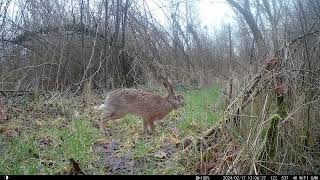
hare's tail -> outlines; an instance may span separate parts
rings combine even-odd
[[[100,110],[102,110],[106,108],[106,105],[105,104],[101,104],[100,106],[95,109]]]
[[[99,106],[96,106],[95,109],[100,110],[100,111],[106,109],[107,106],[106,103],[110,96],[109,93],[106,98],[104,103]]]

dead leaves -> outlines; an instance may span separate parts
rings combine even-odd
[[[179,144],[180,142],[180,132],[178,128],[171,128],[171,132],[172,133],[168,134],[169,140],[171,142],[174,144]]]
[[[274,57],[274,58],[268,60],[267,65],[266,63],[265,69],[269,71],[273,70],[275,66],[279,64],[279,62],[280,62],[278,58]]]
[[[45,136],[45,137],[40,138],[38,142],[39,149],[43,150],[46,146],[53,146],[55,144],[52,139],[48,138],[50,137]]]
[[[39,120],[35,120],[35,124],[37,128],[41,128],[43,126],[43,122]]]
[[[56,167],[57,166],[57,162],[56,162],[51,158],[47,156],[40,156],[40,154],[34,151],[34,150],[30,148],[29,147],[28,152],[30,156],[31,154],[32,158],[39,159],[42,165],[52,169]]]
[[[69,159],[71,166],[70,170],[69,175],[85,175],[85,174],[81,169],[78,162],[77,162],[72,158]]]
[[[183,147],[182,148],[184,149],[188,147],[192,142],[192,140],[188,138],[184,139],[183,143]]]
[[[182,120],[183,117],[181,112],[177,111],[175,111],[174,114],[173,119],[174,121],[178,121],[178,122]]]
[[[4,107],[3,109],[0,105],[0,124],[5,123],[7,121],[8,121],[9,118],[8,117],[4,109]]]
[[[225,172],[232,167],[237,155],[238,155],[236,151],[237,148],[234,142],[230,142],[226,143],[217,145],[203,152],[201,163],[200,161],[198,165],[197,171],[202,174],[220,174],[224,172]]]
[[[29,154],[33,155],[31,156],[37,159],[39,159],[39,157],[40,157],[38,153],[36,153],[31,149],[28,150]]]
[[[163,159],[165,159],[167,157],[167,153],[162,150],[158,150],[160,151],[155,152],[153,156],[156,158]]]
[[[69,165],[67,166],[61,167],[59,172],[55,173],[57,175],[87,175],[81,170],[79,161],[75,160],[74,158],[70,158],[69,161]],[[46,161],[49,163],[53,162],[55,164],[53,161]],[[65,161],[64,159],[63,161]]]
[[[57,165],[57,163],[53,160],[51,158],[44,156],[46,157],[40,157],[40,155],[32,150],[33,149],[28,149],[28,153],[34,158],[39,159],[41,160],[41,164],[49,168],[55,168]],[[79,163],[80,162],[78,162],[72,158],[69,159],[70,162],[69,175],[85,175],[85,174],[81,169]],[[65,172],[61,172],[60,174],[67,174],[67,172],[63,171]]]
[[[21,132],[20,128],[16,127],[17,128],[12,128],[4,129],[6,128],[1,129],[1,133],[2,131],[3,133],[7,138],[12,139],[19,137],[19,136],[21,133]]]
[[[158,151],[163,152],[165,153],[165,157],[163,158],[169,158],[175,153],[178,151],[178,145],[176,144],[165,144],[161,146],[160,145],[160,150]]]

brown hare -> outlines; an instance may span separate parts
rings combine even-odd
[[[102,104],[96,109],[102,111],[102,117],[99,121],[100,130],[105,134],[104,124],[103,126],[105,120],[115,120],[123,117],[128,114],[132,114],[139,117],[143,118],[143,127],[144,131],[154,133],[154,121],[161,120],[169,113],[173,110],[185,105],[183,97],[180,95],[175,93],[172,83],[166,78],[161,78],[164,86],[167,89],[168,93],[166,96],[160,96],[156,94],[142,90],[136,89],[131,89],[127,88],[119,89],[109,92],[103,104]]]

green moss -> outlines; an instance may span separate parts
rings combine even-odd
[[[284,100],[285,100],[284,96],[278,96],[277,99],[278,114],[281,118],[285,118],[287,115],[287,111]]]
[[[271,160],[275,160],[274,159],[276,155],[277,150],[277,146],[278,128],[278,124],[281,119],[281,118],[278,114],[274,114],[270,119],[270,124],[267,132],[266,141],[266,147],[268,156]]]

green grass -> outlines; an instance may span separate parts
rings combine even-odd
[[[184,97],[187,104],[182,110],[183,117],[183,121],[179,125],[179,129],[185,134],[193,134],[208,128],[214,124],[220,115],[222,111],[219,107],[220,105],[221,94],[220,94],[218,86],[211,86],[204,89],[190,90],[181,93]]]
[[[76,106],[73,107],[66,105],[68,117],[58,116],[46,118],[35,118],[28,116],[21,116],[14,121],[10,121],[9,124],[0,124],[0,129],[19,127],[21,130],[19,137],[9,138],[3,133],[0,134],[0,174],[65,174],[69,172],[70,166],[69,158],[77,159],[82,170],[88,174],[105,174],[103,157],[99,153],[95,152],[93,147],[95,142],[110,142],[117,139],[121,146],[115,152],[118,157],[128,153],[134,163],[139,162],[139,167],[135,174],[189,174],[183,164],[179,163],[179,152],[169,158],[159,159],[154,156],[154,153],[160,150],[164,145],[180,143],[183,138],[196,136],[213,125],[220,115],[222,111],[219,107],[221,96],[219,92],[219,87],[214,85],[206,88],[194,90],[184,90],[179,92],[184,96],[186,102],[186,106],[171,113],[164,119],[156,124],[156,134],[148,135],[142,133],[142,120],[136,117],[129,115],[122,119],[114,122],[105,123],[105,127],[112,130],[112,136],[103,136],[94,125],[93,120],[96,118],[90,114],[90,110],[81,110]],[[30,128],[24,127],[26,117],[28,122],[38,121],[43,122],[37,126],[33,124]],[[81,112],[79,117],[71,117],[73,111]],[[38,103],[37,108],[42,107]]]
[[[93,128],[87,117],[82,117],[78,119],[72,119],[66,127],[58,128],[46,127],[29,131],[22,132],[21,137],[10,140],[6,139],[2,134],[0,137],[1,147],[4,148],[3,158],[0,161],[0,174],[58,174],[66,170],[68,173],[69,163],[69,159],[73,158],[78,160],[85,170],[94,169],[90,163],[95,161],[99,158],[92,150],[92,144],[97,138],[101,138],[101,135],[97,129]],[[100,168],[94,170],[98,173],[102,173]],[[46,146],[42,144],[47,143]]]

